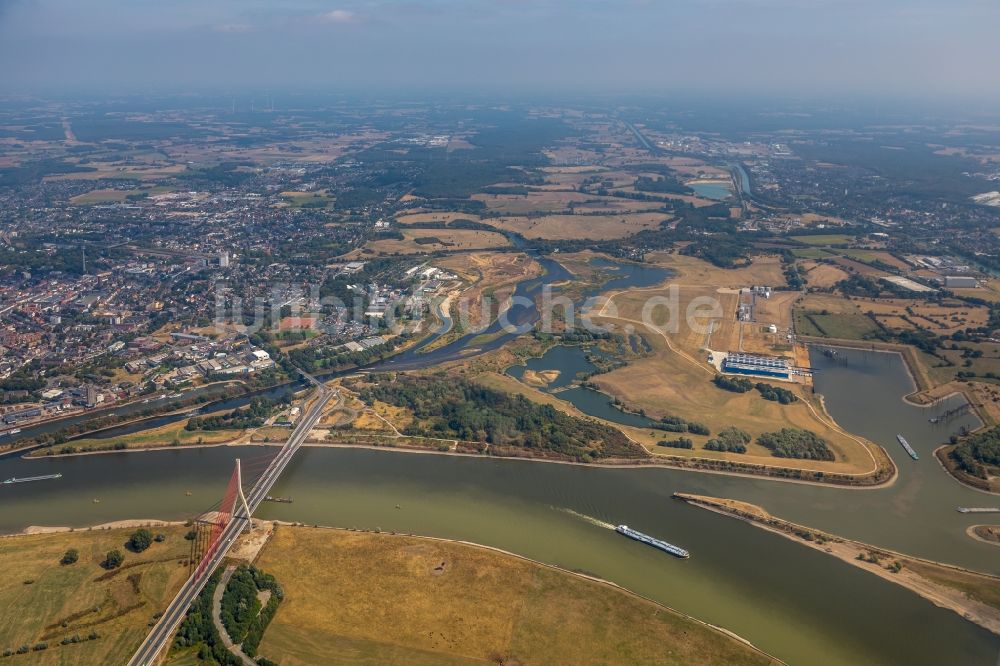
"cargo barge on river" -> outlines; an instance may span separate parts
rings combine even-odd
[[[625,525],[620,525],[615,528],[616,532],[625,536],[653,547],[679,558],[687,558],[690,556],[689,552],[679,547],[637,531]]]
[[[897,434],[896,437],[899,442],[910,457],[915,460],[919,460],[919,456],[904,437],[900,434]]]
[[[57,473],[53,474],[19,478],[15,477],[2,481],[2,484],[10,484],[30,482],[53,479],[57,479],[62,477],[62,473]]]

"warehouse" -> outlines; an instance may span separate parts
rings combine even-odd
[[[722,366],[723,371],[727,373],[760,376],[774,377],[784,379],[788,379],[792,373],[786,358],[754,355],[737,352],[728,352]]]
[[[978,285],[977,279],[972,276],[944,276],[944,286],[947,288],[976,288]]]

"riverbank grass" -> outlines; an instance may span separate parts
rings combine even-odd
[[[106,438],[84,438],[37,449],[30,454],[33,457],[71,453],[81,453],[129,449],[139,449],[163,447],[220,444],[234,441],[245,432],[240,430],[193,431],[185,429],[188,419],[120,437]]]
[[[777,662],[719,631],[613,587],[482,547],[413,537],[279,526],[256,564],[276,576],[284,587],[286,598],[265,635],[259,652],[278,663],[379,663],[452,664],[488,661],[496,663],[563,663],[764,664]]]
[[[163,526],[150,529],[155,534],[163,534],[165,539],[152,545],[142,553],[131,552],[125,545],[134,529],[112,529],[11,536],[0,539],[0,615],[0,653],[29,645],[30,654],[11,657],[11,663],[38,664],[124,664],[145,635],[154,615],[164,609],[187,575],[188,569],[183,563],[188,556],[190,543],[183,538],[187,528],[176,526]],[[113,548],[125,553],[124,565],[108,572],[100,564]],[[61,564],[62,557],[71,549],[77,550],[78,560],[71,564]],[[64,639],[71,640],[77,635],[80,641],[61,644]],[[48,645],[44,649],[34,650],[42,644]]]

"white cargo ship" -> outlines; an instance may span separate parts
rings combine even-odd
[[[619,525],[615,529],[618,533],[651,546],[680,558],[687,558],[690,556],[689,552],[679,547],[637,531],[625,525]]]

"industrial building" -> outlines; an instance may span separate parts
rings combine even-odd
[[[905,277],[891,275],[880,278],[881,280],[907,291],[917,293],[935,293],[937,290]]]
[[[788,379],[792,373],[787,359],[779,357],[772,357],[755,355],[738,352],[728,352],[722,366],[723,371],[727,373],[758,376],[774,377],[784,379]]]
[[[978,284],[977,279],[972,276],[945,276],[943,280],[945,288],[976,288]]]

